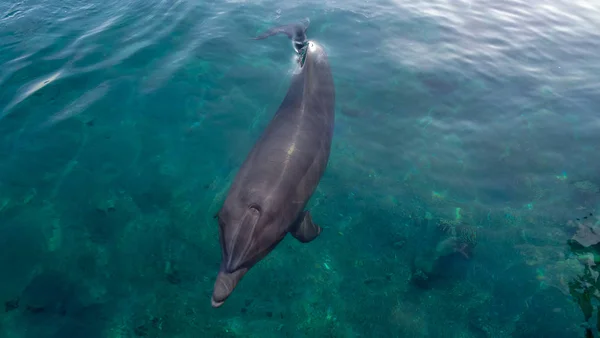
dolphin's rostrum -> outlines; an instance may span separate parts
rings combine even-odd
[[[310,212],[304,209],[317,186],[327,166],[333,134],[335,97],[334,82],[326,54],[322,46],[314,41],[307,41],[305,34],[309,20],[300,23],[273,28],[255,39],[262,39],[283,32],[295,43],[295,49],[303,54],[304,61],[298,65],[301,71],[294,73],[288,92],[273,118],[249,153],[234,180],[222,207],[215,216],[218,220],[222,259],[220,268],[215,282],[211,303],[213,307],[221,306],[248,270],[272,251],[288,232],[302,243],[310,242],[321,233],[321,228],[313,222]]]

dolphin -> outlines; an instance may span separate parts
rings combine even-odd
[[[333,78],[326,53],[322,45],[315,41],[293,40],[296,36],[302,38],[307,26],[302,24],[293,24],[274,28],[259,36],[258,40],[279,33],[284,33],[294,41],[303,41],[298,72],[294,73],[287,93],[274,116],[247,156],[236,175],[221,208],[214,216],[218,220],[221,251],[221,265],[215,281],[211,302],[212,307],[220,307],[230,295],[245,274],[276,247],[288,233],[304,244],[310,242],[322,232],[321,227],[313,222],[311,214],[305,208],[327,166],[333,135],[335,111],[335,91]]]

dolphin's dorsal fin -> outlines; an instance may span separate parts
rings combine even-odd
[[[293,237],[303,243],[307,243],[315,239],[322,231],[321,227],[316,224],[312,221],[312,217],[309,211],[304,211],[297,220],[292,227],[290,231]]]

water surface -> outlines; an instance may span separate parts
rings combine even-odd
[[[284,1],[37,1],[0,2],[0,267],[2,274],[0,297],[7,309],[0,317],[3,337],[186,337],[202,334],[212,337],[568,337],[581,335],[585,315],[568,286],[590,265],[566,244],[580,227],[596,223],[600,180],[598,172],[600,72],[600,6],[592,1]],[[303,245],[288,237],[269,257],[255,267],[221,309],[210,309],[210,295],[220,260],[215,215],[241,162],[283,99],[295,67],[291,43],[283,36],[257,41],[249,39],[272,26],[310,17],[308,36],[326,47],[336,83],[336,127],[329,167],[310,203],[314,219],[326,229],[317,241]],[[467,257],[457,253],[442,257],[427,284],[414,283],[414,276],[447,235],[448,223],[453,230],[469,229],[472,251]]]

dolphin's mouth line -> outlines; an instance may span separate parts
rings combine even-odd
[[[220,302],[214,300],[214,298],[211,298],[211,305],[214,309],[215,308],[219,307],[224,304],[224,301],[220,301]]]

